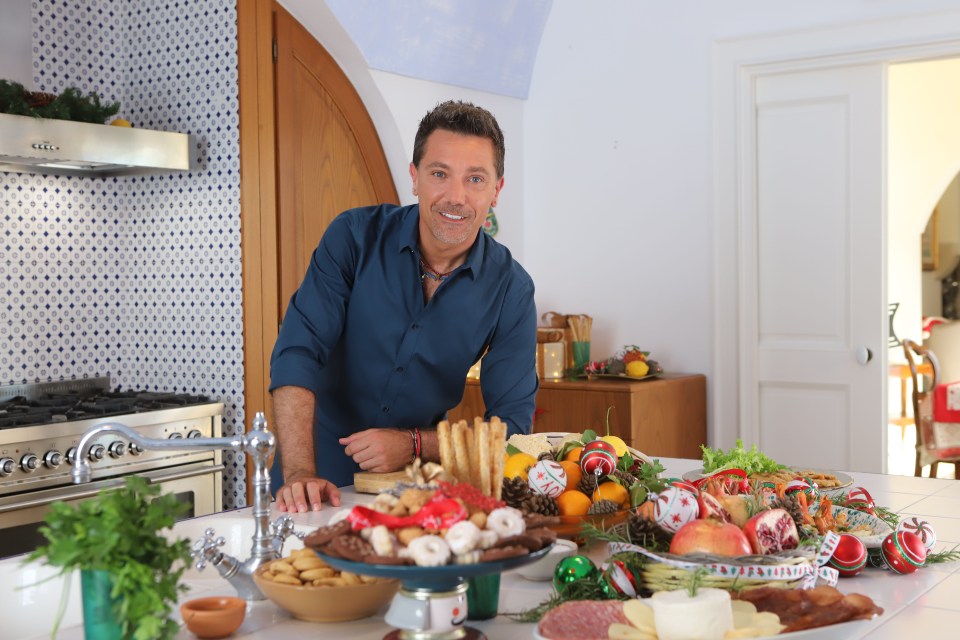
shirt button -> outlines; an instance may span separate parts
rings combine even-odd
[[[414,331],[415,330],[419,329],[420,325],[417,323],[413,323],[411,327]]]
[[[404,371],[404,367],[402,366],[398,366],[395,370],[396,372],[401,373]]]
[[[385,406],[383,407],[382,408],[382,412],[385,413],[389,413],[390,410],[389,407]]]

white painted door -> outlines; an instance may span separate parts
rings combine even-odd
[[[823,468],[881,472],[885,452],[883,390],[885,379],[886,319],[883,280],[884,67],[880,63],[823,70],[760,75],[754,86],[754,109],[747,125],[753,133],[754,171],[746,186],[756,199],[747,198],[741,221],[743,291],[741,337],[745,348],[741,382],[744,433],[764,451],[783,463]]]

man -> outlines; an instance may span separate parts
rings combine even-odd
[[[467,370],[483,355],[481,386],[488,416],[500,416],[511,433],[529,432],[538,384],[535,368],[536,318],[533,281],[506,249],[480,231],[487,212],[496,202],[504,181],[504,140],[498,124],[490,113],[469,103],[447,101],[428,113],[419,124],[409,171],[418,205],[365,207],[344,212],[330,224],[313,256],[303,283],[291,299],[271,360],[271,388],[280,462],[274,465],[272,483],[280,511],[319,510],[323,500],[339,505],[339,486],[351,484],[355,470],[383,472],[401,469],[419,453],[424,460],[439,459],[435,426],[462,398]]]

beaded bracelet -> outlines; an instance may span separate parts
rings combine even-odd
[[[420,432],[418,428],[414,428],[409,431],[412,441],[413,450],[413,454],[411,459],[411,463],[417,459],[421,454],[421,436]]]

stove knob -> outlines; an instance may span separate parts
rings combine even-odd
[[[29,473],[37,469],[39,463],[39,459],[34,453],[27,453],[21,459],[20,466],[23,471]]]
[[[115,441],[109,445],[108,450],[110,456],[114,458],[120,458],[125,454],[127,449],[125,443],[121,441]]]
[[[174,432],[174,433],[169,434],[168,439],[174,440],[172,439],[183,439],[183,434],[179,432]]]
[[[76,455],[76,447],[71,447],[67,449],[65,457],[67,464],[72,465],[74,462]]]
[[[99,444],[95,444],[91,449],[89,453],[89,459],[92,463],[103,459],[105,451],[105,447]]]
[[[138,445],[132,442],[129,446],[128,450],[131,455],[139,455],[143,453],[143,449]]]
[[[5,457],[0,459],[0,477],[5,477],[10,475],[16,470],[16,465],[14,460],[10,458]]]
[[[190,439],[201,438],[203,434],[198,430],[192,430],[187,434],[187,438]]]
[[[50,469],[54,469],[59,467],[62,461],[62,457],[61,453],[55,450],[49,450],[44,455],[43,462],[46,467]]]

